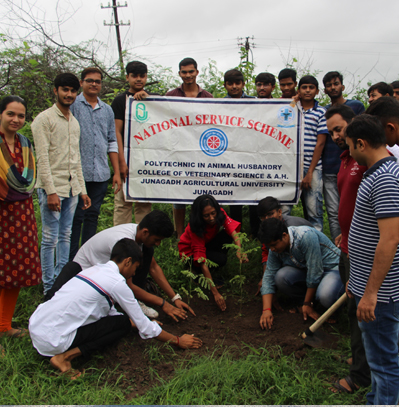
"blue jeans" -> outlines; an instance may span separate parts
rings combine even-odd
[[[70,197],[60,197],[61,203],[61,212],[52,211],[48,208],[47,201],[47,195],[44,189],[39,188],[37,191],[38,195],[41,214],[42,224],[41,257],[42,275],[44,290],[45,294],[52,286],[56,278],[64,266],[68,262],[70,247],[70,237],[73,218],[78,201],[78,196]],[[55,265],[54,262],[54,253],[55,255]]]
[[[275,274],[275,282],[277,287],[280,291],[288,296],[295,297],[303,301],[307,290],[306,279],[306,269],[301,269],[289,266],[284,266]],[[344,286],[341,280],[338,269],[333,269],[324,271],[320,282],[317,288],[315,298],[318,301],[326,308],[328,308],[337,301],[340,296],[344,293]]]
[[[331,237],[334,243],[336,237],[341,233],[341,231],[338,220],[339,197],[337,183],[337,174],[323,174],[323,186],[324,200],[328,216],[329,225],[330,229]]]
[[[304,206],[305,206],[308,217],[307,220],[319,231],[323,232],[323,194],[322,196],[323,189],[323,185],[322,170],[315,169],[312,177],[311,188],[308,190],[303,189],[301,197]],[[304,176],[306,176],[308,169],[304,169]]]
[[[370,367],[372,387],[371,392],[367,394],[367,404],[376,405],[397,405],[399,398],[399,369],[398,346],[399,324],[399,302],[393,302],[391,298],[390,303],[377,302],[375,310],[375,320],[371,322],[367,323],[363,321],[358,323],[362,334],[362,339],[366,354],[367,361]],[[362,297],[355,296],[357,306]]]
[[[69,261],[72,261],[79,249],[80,236],[82,232],[81,246],[82,245],[93,236],[96,234],[97,228],[98,218],[103,201],[107,191],[108,181],[102,182],[85,182],[87,193],[91,200],[91,207],[83,211],[83,200],[79,197],[79,202],[76,208],[75,214],[73,219],[70,249]],[[82,228],[82,222],[83,224],[83,231]]]

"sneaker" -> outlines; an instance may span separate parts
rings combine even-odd
[[[157,318],[159,315],[159,313],[155,310],[154,309],[147,306],[143,303],[143,302],[139,301],[138,302],[144,314],[145,315],[150,318]]]

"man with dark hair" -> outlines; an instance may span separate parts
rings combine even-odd
[[[249,96],[244,92],[245,80],[243,75],[241,71],[237,69],[232,69],[225,72],[224,77],[224,86],[227,91],[225,98],[241,99],[242,98],[256,98],[253,96]],[[250,205],[249,208],[250,225],[251,231],[252,236],[256,237],[259,226],[259,220],[257,216],[256,209],[256,205]],[[230,212],[229,214],[231,218],[242,224],[242,209],[243,205],[230,205]]]
[[[341,232],[338,220],[339,197],[337,185],[337,176],[341,163],[340,157],[342,150],[333,141],[331,137],[327,137],[325,146],[323,150],[322,157],[323,187],[324,200],[327,212],[331,236],[334,241]],[[330,71],[323,77],[324,91],[331,99],[331,104],[325,106],[326,110],[331,106],[344,105],[348,106],[353,110],[355,114],[362,114],[365,110],[364,106],[360,101],[345,99],[343,95],[345,88],[343,84],[343,76],[337,71]]]
[[[399,366],[398,351],[399,315],[399,170],[395,157],[390,156],[387,150],[384,128],[378,118],[364,114],[353,119],[346,129],[346,141],[351,155],[358,163],[368,168],[358,189],[356,204],[349,235],[350,276],[347,291],[348,296],[355,298],[357,305],[357,316],[368,363],[371,371],[372,390],[367,395],[367,404],[384,405],[397,405],[399,400]]]
[[[399,101],[399,81],[395,81],[391,83],[391,85],[393,89],[393,97]]]
[[[108,163],[108,154],[114,170],[113,185],[117,194],[121,187],[121,182],[118,159],[118,148],[115,131],[114,115],[110,106],[102,101],[98,96],[101,91],[103,74],[97,67],[90,67],[82,71],[80,84],[82,88],[82,93],[78,95],[70,110],[79,123],[80,127],[80,152],[82,159],[82,167],[87,193],[91,200],[91,208],[85,211],[81,210],[81,204],[77,206],[73,220],[69,261],[74,258],[79,248],[79,240],[83,244],[97,232],[97,224],[101,206],[107,191],[108,183],[111,174]]]
[[[339,268],[342,283],[346,284],[349,279],[350,265],[350,261],[348,257],[348,236],[356,201],[357,192],[364,173],[368,168],[359,165],[350,155],[345,139],[345,131],[347,126],[355,116],[354,111],[348,106],[344,104],[336,104],[328,109],[326,113],[327,127],[330,133],[332,140],[342,152],[341,157],[341,164],[337,178],[337,186],[340,199],[339,204],[338,217],[341,233],[335,240],[336,245],[341,249]],[[349,371],[349,375],[344,378],[339,380],[333,385],[337,390],[349,393],[356,391],[359,387],[366,387],[370,385],[370,372],[361,338],[361,332],[359,328],[356,315],[357,307],[354,299],[348,298],[347,305],[347,312],[350,326],[352,362]]]
[[[256,89],[258,98],[264,98],[268,99],[273,98],[272,95],[273,90],[274,92],[276,81],[274,75],[266,72],[262,72],[256,76],[255,81]]]
[[[143,314],[132,292],[127,286],[127,282],[134,276],[142,258],[142,254],[136,242],[132,239],[124,238],[116,243],[112,249],[109,261],[105,264],[99,264],[81,272],[62,286],[51,300],[39,306],[29,320],[29,331],[32,339],[33,345],[42,356],[51,356],[50,364],[72,379],[82,376],[80,372],[72,369],[71,360],[81,355],[87,356],[94,352],[114,343],[129,332],[132,326],[137,328],[141,338],[146,339],[155,338],[163,342],[168,342],[184,348],[199,348],[202,344],[201,340],[190,335],[184,335],[180,338],[162,330],[158,323],[150,321]],[[116,302],[127,314],[119,313],[114,306]]]
[[[323,231],[323,196],[322,198],[323,186],[321,155],[325,144],[328,133],[326,125],[325,112],[325,108],[320,106],[315,98],[319,91],[317,78],[308,75],[300,79],[298,89],[299,105],[303,113],[304,121],[304,177],[301,184],[302,192],[301,197],[307,218],[317,230]]]
[[[309,317],[316,320],[320,316],[313,308],[313,300],[319,301],[323,307],[328,308],[344,293],[344,287],[340,279],[338,270],[339,256],[339,251],[325,235],[313,228],[307,226],[287,227],[284,221],[274,218],[269,218],[262,222],[259,231],[259,240],[270,248],[269,255],[261,289],[263,308],[260,324],[262,329],[272,328],[273,316],[271,309],[273,296],[277,288],[286,295],[292,298],[296,298],[303,303],[301,312],[305,321]]]
[[[197,62],[192,58],[188,57],[179,62],[179,71],[178,73],[183,82],[182,85],[175,89],[168,91],[165,96],[182,97],[207,98],[213,98],[213,95],[200,87],[197,83],[197,77],[199,73],[197,66]],[[183,233],[185,225],[185,204],[173,204],[173,212],[177,236],[178,240]]]
[[[79,146],[80,132],[79,124],[69,110],[75,99],[80,86],[78,78],[70,73],[58,74],[54,81],[54,93],[56,97],[56,103],[50,108],[39,114],[33,122],[31,127],[34,140],[37,159],[37,185],[42,224],[41,259],[43,277],[44,295],[50,290],[56,278],[69,259],[70,243],[70,237],[73,218],[80,193],[82,200],[83,210],[89,209],[91,201],[87,193],[83,176]]]
[[[154,305],[160,306],[164,312],[176,320],[187,318],[187,310],[195,315],[191,308],[181,300],[181,296],[174,291],[167,280],[161,268],[153,257],[154,251],[154,246],[159,246],[162,240],[171,236],[173,232],[173,226],[167,214],[158,210],[154,210],[145,216],[139,225],[130,223],[119,225],[99,232],[84,244],[79,250],[73,261],[67,264],[54,286],[55,291],[67,281],[79,272],[93,266],[98,263],[105,263],[110,256],[113,245],[119,240],[126,237],[133,239],[142,247],[143,255],[143,260],[134,277],[127,282],[138,300]],[[153,279],[175,304],[175,307],[157,296],[146,291],[147,277],[149,273]],[[159,314],[154,310],[140,303],[144,314],[155,319]],[[50,298],[54,294],[53,290],[46,299]]]
[[[124,155],[124,140],[125,120],[126,102],[129,96],[133,96],[137,100],[143,100],[150,94],[144,90],[147,79],[147,65],[139,61],[132,61],[127,64],[126,69],[126,79],[129,84],[129,90],[115,97],[111,105],[115,118],[116,137],[118,146],[119,166],[121,181],[125,182],[127,176],[129,171]],[[115,193],[114,202],[114,219],[113,217],[114,226],[132,222],[132,213],[133,203],[125,201],[124,195],[122,189]],[[135,222],[139,223],[143,218],[147,214],[151,211],[152,203],[142,202],[134,202],[134,208]]]
[[[369,102],[370,104],[379,98],[385,96],[393,96],[393,90],[392,86],[384,82],[378,82],[370,87],[367,92],[367,93],[369,97]]]
[[[296,89],[295,89],[297,85],[297,74],[295,70],[288,68],[284,68],[286,69],[281,70],[278,76],[279,83],[280,89],[282,93],[282,98],[290,98],[294,97],[297,93]]]

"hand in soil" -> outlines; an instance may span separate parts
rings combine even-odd
[[[306,321],[308,317],[309,317],[315,320],[315,321],[321,316],[312,308],[314,307],[304,305],[303,307],[302,305],[302,312],[304,320]]]
[[[273,315],[271,311],[268,310],[263,312],[262,313],[260,320],[260,325],[262,329],[271,329],[271,328],[273,324]]]
[[[178,318],[185,319],[187,318],[187,312],[184,310],[176,307],[172,305],[167,302],[166,301],[162,309],[166,314],[170,316],[177,322],[179,321]]]
[[[183,349],[198,348],[202,347],[202,340],[194,336],[195,335],[183,334],[179,339],[179,347]]]
[[[196,315],[190,306],[181,300],[180,301],[179,299],[175,301],[175,306],[180,309],[187,311],[189,311],[193,316],[197,316]]]
[[[220,293],[217,292],[214,296],[216,303],[221,310],[224,311],[226,310],[226,305],[225,301],[223,297]]]

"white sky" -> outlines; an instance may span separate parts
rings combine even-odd
[[[294,57],[303,65],[311,63],[311,71],[321,71],[317,76],[320,83],[324,74],[330,70],[340,70],[346,79],[347,91],[352,81],[365,78],[362,83],[384,81],[391,82],[399,78],[398,24],[399,2],[395,0],[337,0],[330,2],[323,0],[282,0],[278,1],[262,0],[206,0],[198,1],[166,0],[127,0],[128,7],[118,9],[119,19],[131,23],[130,27],[120,27],[124,47],[136,55],[135,59],[145,58],[150,62],[177,70],[179,61],[188,55],[197,60],[200,68],[207,65],[208,59],[216,60],[219,70],[224,71],[239,64],[237,37],[254,37],[253,59],[256,64],[256,73],[266,70],[276,74]],[[69,45],[94,38],[108,45],[108,50],[103,50],[108,58],[117,60],[117,48],[115,28],[103,26],[103,21],[111,22],[112,9],[101,9],[101,1],[93,0],[37,0],[33,3],[23,0],[12,0],[29,14],[45,20],[48,31],[56,32],[56,11],[64,22],[60,28],[63,41]],[[3,0],[0,7],[3,22],[7,21],[10,13],[6,6],[11,0]],[[9,29],[22,34],[21,25],[14,22]],[[118,0],[123,5],[126,0]],[[3,23],[3,33],[7,29]]]

